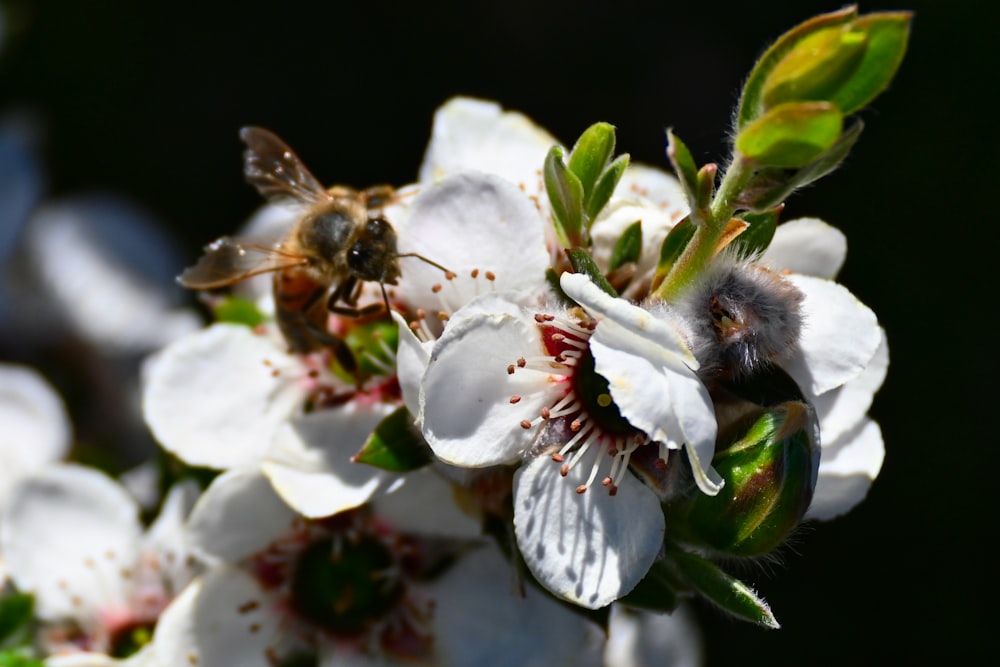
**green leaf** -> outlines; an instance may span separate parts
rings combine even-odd
[[[819,30],[805,37],[788,52],[769,74],[763,88],[764,108],[770,108],[782,103],[794,101],[831,101],[836,93],[850,80],[864,57],[868,43],[868,36],[863,32],[852,29],[853,23]]]
[[[638,262],[641,253],[642,245],[642,236],[641,221],[636,221],[626,229],[616,242],[611,254],[610,269],[613,271],[628,263],[633,263]]]
[[[420,433],[413,425],[413,420],[406,407],[400,407],[388,416],[377,426],[360,451],[351,458],[355,463],[364,463],[385,470],[397,472],[405,472],[419,468],[431,462],[433,456]]]
[[[255,327],[265,322],[266,318],[252,301],[237,297],[228,297],[215,306],[214,311],[215,319],[219,322],[225,322],[245,325],[251,327]]]
[[[791,173],[786,170],[776,169],[764,169],[757,173],[751,183],[739,197],[739,206],[757,212],[773,209],[786,200],[794,191],[803,187],[834,171],[843,161],[859,138],[864,126],[860,119],[856,119],[843,133],[831,149],[809,164]]]
[[[769,629],[776,629],[780,627],[766,602],[761,598],[746,584],[726,573],[713,563],[699,556],[676,549],[669,552],[667,557],[673,562],[684,579],[688,583],[704,597],[724,611],[740,619],[752,622]]]
[[[667,156],[676,174],[692,208],[696,206],[696,198],[698,168],[690,151],[682,141],[668,129],[667,134]]]
[[[667,234],[661,246],[658,264],[655,272],[654,285],[665,277],[679,258],[690,241],[697,229],[687,216]]]
[[[646,575],[630,593],[618,600],[619,603],[635,608],[659,612],[671,612],[676,608],[679,601],[679,593],[685,590],[685,585],[673,570],[669,561],[661,559],[655,562]]]
[[[598,179],[586,202],[586,214],[588,221],[593,221],[600,213],[608,202],[629,164],[630,158],[629,154],[622,154],[611,163]]]
[[[837,11],[813,17],[786,32],[769,47],[754,66],[743,88],[736,116],[736,130],[741,131],[760,116],[764,112],[763,93],[764,85],[769,75],[785,56],[800,42],[811,34],[831,26],[843,25],[857,18],[857,6],[849,6]]]
[[[842,87],[831,100],[839,106],[845,115],[852,113],[866,106],[873,98],[886,89],[898,70],[906,51],[912,17],[912,12],[888,12],[865,15],[855,21],[851,28],[867,35],[868,44],[863,58],[848,83]]]
[[[730,248],[743,258],[753,258],[762,253],[769,245],[774,235],[778,219],[784,206],[780,206],[769,210],[758,213],[745,213],[740,216],[750,226],[730,244]]]
[[[0,667],[45,667],[45,664],[40,660],[27,655],[20,651],[0,651]]]
[[[34,611],[34,597],[28,594],[16,593],[11,593],[0,597],[0,647],[10,648],[27,643],[30,644],[31,627]]]
[[[779,105],[770,110],[742,131],[736,139],[736,147],[743,157],[756,165],[792,169],[803,167],[818,158],[833,147],[841,135],[844,117],[837,106],[827,102],[793,102]]]
[[[582,273],[588,276],[599,287],[608,294],[614,297],[618,296],[617,292],[609,282],[600,270],[589,253],[585,250],[581,248],[574,248],[566,251],[571,265],[576,273]]]
[[[545,158],[543,177],[546,189],[552,207],[557,235],[565,248],[575,247],[581,244],[581,233],[583,221],[583,187],[578,177],[567,169],[563,161],[564,151],[560,146],[553,146]]]
[[[568,166],[569,170],[578,177],[583,189],[585,202],[589,198],[600,176],[609,162],[614,151],[616,141],[614,125],[604,122],[599,122],[592,125],[581,134],[570,154]]]

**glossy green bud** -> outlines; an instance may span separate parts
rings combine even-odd
[[[763,85],[763,100],[766,108],[793,101],[819,101],[832,100],[838,91],[851,80],[865,53],[868,41],[866,33],[839,26],[820,30],[805,37],[787,54],[768,75]]]
[[[751,557],[767,554],[782,543],[803,517],[811,501],[817,478],[819,451],[815,415],[805,403],[790,401],[759,411],[739,438],[715,454],[712,465],[725,481],[725,485],[717,496],[696,493],[665,508],[671,531],[696,545],[734,556]]]

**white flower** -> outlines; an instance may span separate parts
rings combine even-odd
[[[177,485],[166,498],[158,520],[144,534],[136,501],[119,485],[95,469],[69,464],[53,465],[21,481],[4,512],[0,535],[0,544],[8,564],[10,577],[18,588],[35,596],[35,611],[42,624],[39,637],[44,650],[49,654],[96,653],[118,658],[139,629],[152,631],[162,611],[195,574],[193,561],[189,559],[182,524],[194,500],[197,488],[188,484]]]
[[[479,523],[460,512],[451,500],[451,487],[428,469],[411,474],[400,492],[378,498],[372,505],[319,521],[305,521],[284,504],[258,472],[232,471],[220,475],[199,502],[190,520],[193,537],[202,553],[217,563],[165,615],[157,631],[173,641],[156,643],[161,663],[173,665],[266,667],[297,652],[316,653],[319,665],[433,664],[438,665],[576,665],[588,631],[588,624],[547,597],[529,589],[523,599],[512,586],[511,571],[495,549],[479,542]],[[436,576],[428,579],[419,565],[435,552],[424,546],[445,546],[464,545],[455,563]],[[326,568],[334,568],[340,575],[326,580]]]
[[[681,606],[669,614],[634,611],[615,604],[611,610],[607,643],[604,650],[604,667],[697,667],[703,663],[703,652],[699,630],[692,613],[687,607]]]
[[[286,501],[308,517],[325,516],[365,503],[373,494],[397,483],[396,475],[351,461],[380,421],[396,407],[398,398],[380,395],[380,386],[372,385],[363,396],[332,375],[324,355],[299,355],[286,353],[282,339],[269,326],[257,332],[240,325],[216,324],[172,343],[150,359],[145,368],[143,406],[148,425],[162,446],[189,464],[223,470],[252,467],[261,469]],[[337,397],[338,392],[347,392],[345,401]]]
[[[788,278],[805,296],[802,307],[805,324],[798,351],[785,366],[817,411],[822,439],[822,450],[817,486],[806,518],[830,519],[847,512],[862,500],[881,468],[885,451],[879,424],[865,416],[885,378],[889,360],[886,336],[873,312],[841,286],[832,281],[846,257],[846,240],[838,230],[817,219],[806,218],[790,221],[777,227],[774,239],[760,261],[776,269],[794,271]]]

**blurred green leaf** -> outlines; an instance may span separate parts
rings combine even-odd
[[[8,593],[0,597],[0,648],[10,648],[31,643],[31,629],[34,611],[34,599],[32,595],[20,593]]]
[[[239,297],[228,297],[217,304],[214,308],[214,316],[217,321],[245,325],[251,327],[255,327],[263,323],[267,319],[253,302]]]
[[[360,451],[351,459],[357,463],[364,463],[385,470],[396,472],[405,472],[419,468],[431,462],[433,456],[420,433],[413,425],[413,420],[406,407],[400,407],[384,419],[375,429]]]

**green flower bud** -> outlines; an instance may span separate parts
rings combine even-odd
[[[741,437],[716,453],[712,464],[726,482],[716,497],[697,493],[665,506],[669,533],[694,544],[730,555],[748,557],[764,555],[780,545],[802,518],[811,501],[817,478],[819,454],[815,416],[805,403],[790,401],[759,411]]]

